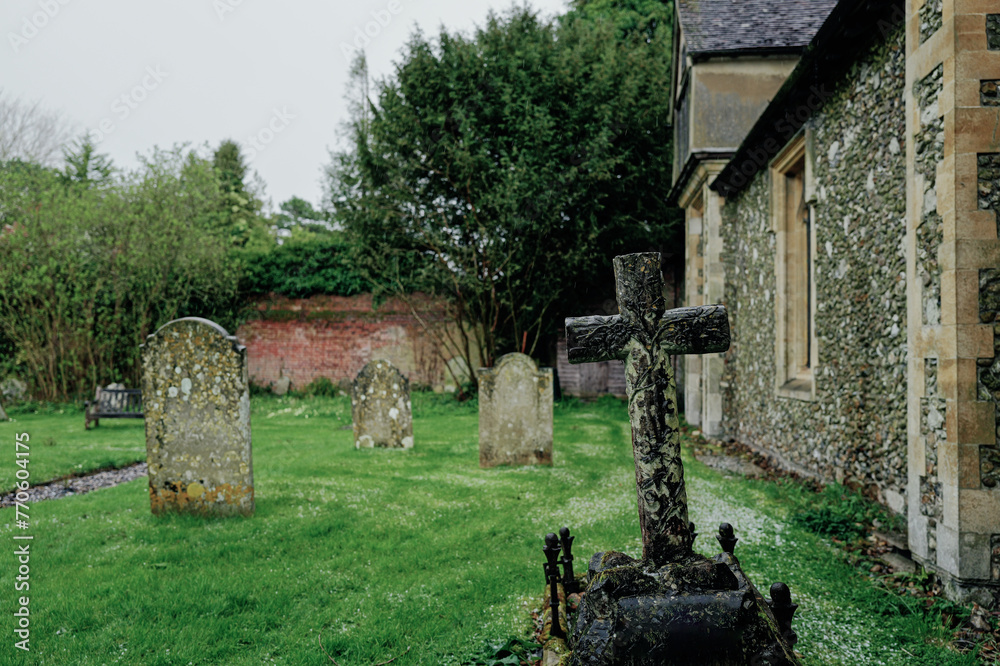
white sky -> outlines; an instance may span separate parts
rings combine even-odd
[[[266,184],[266,194],[275,206],[295,194],[317,204],[322,196],[321,173],[346,114],[344,98],[349,64],[341,45],[352,48],[360,30],[372,35],[366,49],[372,79],[388,75],[415,26],[434,36],[442,24],[450,31],[468,31],[483,23],[490,9],[502,13],[511,7],[511,0],[284,0],[44,0],[1,0],[0,7],[0,86],[6,93],[63,112],[80,134],[89,129],[100,136],[99,151],[109,154],[118,167],[135,167],[137,153],[147,154],[155,145],[166,148],[183,142],[214,147],[225,138],[237,140]],[[567,0],[530,0],[530,6],[546,17],[565,12]]]

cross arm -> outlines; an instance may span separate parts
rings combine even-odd
[[[678,308],[666,311],[659,320],[657,331],[658,344],[662,352],[671,355],[716,353],[726,351],[730,345],[730,332],[726,308],[721,305]],[[628,352],[627,347],[630,339],[644,337],[640,331],[633,331],[622,320],[621,315],[603,316],[571,317],[565,319],[568,359],[571,364],[612,360],[624,360]]]
[[[613,360],[625,360],[627,353],[627,344],[631,335],[618,314],[612,316],[598,316],[570,317],[565,319],[568,360],[572,364]]]
[[[728,351],[730,344],[730,330],[726,308],[722,304],[672,309],[665,312],[660,321],[659,332],[659,340],[661,351],[671,355],[718,353]]]

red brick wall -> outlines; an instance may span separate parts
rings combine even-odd
[[[434,337],[425,331],[406,303],[393,299],[373,310],[371,294],[352,297],[317,296],[306,299],[290,299],[274,296],[263,299],[257,304],[257,316],[239,327],[235,336],[247,347],[250,381],[263,385],[275,382],[283,375],[291,380],[293,388],[303,388],[316,378],[325,377],[335,382],[353,379],[367,362],[374,359],[386,359],[396,365],[411,382],[434,386],[451,382],[437,353]],[[412,301],[424,321],[440,326],[444,321],[443,306],[417,294]]]

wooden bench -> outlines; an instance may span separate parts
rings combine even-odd
[[[95,400],[84,402],[85,410],[85,429],[89,430],[92,422],[95,426],[99,425],[100,418],[144,418],[141,390],[109,387],[104,388],[98,387],[95,393]]]

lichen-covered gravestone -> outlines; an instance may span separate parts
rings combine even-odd
[[[383,360],[373,360],[364,367],[353,382],[352,391],[352,418],[356,447],[411,448],[413,444],[411,406],[408,380],[390,362]]]
[[[249,391],[246,349],[216,323],[200,318],[185,318],[169,322],[147,338],[142,348],[142,388],[145,407],[147,454],[151,507],[154,514],[172,511],[213,515],[252,515],[254,510]]]
[[[479,431],[480,467],[487,468],[499,465],[551,465],[553,437],[553,377],[551,368],[538,369],[533,359],[525,354],[511,353],[501,357],[493,368],[481,368],[478,373],[479,385]]]

